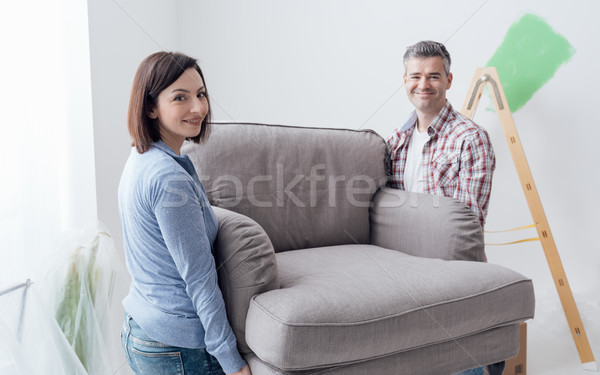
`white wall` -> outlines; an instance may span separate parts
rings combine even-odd
[[[161,1],[131,0],[108,1],[98,0],[88,0],[89,14],[94,131],[98,211],[98,219],[106,224],[112,235],[118,248],[122,250],[122,230],[118,212],[117,191],[121,173],[130,151],[131,140],[127,130],[127,111],[132,81],[139,63],[147,56],[156,51],[177,49],[178,37],[178,9],[175,3]]]

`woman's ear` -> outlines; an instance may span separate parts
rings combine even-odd
[[[158,117],[158,112],[155,106],[154,108],[153,108],[147,112],[148,117],[152,119],[157,119]]]

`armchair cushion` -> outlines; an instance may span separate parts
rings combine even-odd
[[[256,294],[279,288],[277,265],[275,255],[271,243],[262,228],[253,220],[240,214],[217,207],[213,207],[219,222],[219,230],[215,245],[215,254],[219,283],[227,309],[228,319],[238,340],[238,349],[243,353],[249,352],[245,339],[245,326],[246,314],[251,298]]]
[[[269,375],[348,375],[412,374],[429,375],[453,374],[466,369],[479,367],[483,364],[495,363],[516,356],[519,343],[519,323],[483,331],[475,335],[467,336],[452,341],[448,341],[396,353],[388,356],[337,366],[304,371],[289,371],[279,369],[261,360],[253,354],[245,356],[254,374]],[[362,345],[358,341],[356,345]]]
[[[484,236],[477,216],[463,203],[455,199],[425,194],[413,193],[401,190],[386,188],[381,188],[374,197],[374,203],[371,209],[371,244],[390,249],[398,250],[410,255],[448,260],[486,261],[485,253]]]
[[[399,252],[370,245],[344,245],[285,252],[277,254],[281,288],[255,296],[251,301],[246,324],[246,340],[253,352],[263,361],[284,370],[303,370],[363,361],[437,343],[447,342],[493,328],[508,325],[533,316],[533,288],[530,280],[515,272],[493,264],[459,261],[448,261],[410,256]]]

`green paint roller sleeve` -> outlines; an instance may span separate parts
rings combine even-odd
[[[534,93],[553,77],[560,66],[568,61],[576,51],[569,42],[561,35],[557,33],[541,18],[532,14],[525,14],[521,19],[513,24],[508,30],[503,42],[485,66],[496,66],[511,111],[515,112],[530,100]]]

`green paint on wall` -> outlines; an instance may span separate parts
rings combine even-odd
[[[503,42],[485,66],[496,66],[511,111],[516,113],[533,95],[538,90],[553,77],[559,67],[570,59],[576,51],[573,47],[562,35],[557,33],[541,18],[532,14],[526,14],[509,28]]]

